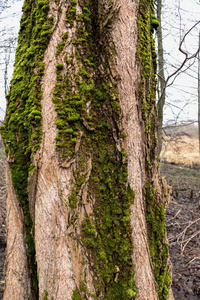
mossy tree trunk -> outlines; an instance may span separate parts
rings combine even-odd
[[[105,299],[112,300],[121,299],[168,299],[170,288],[170,268],[165,228],[165,216],[164,209],[167,198],[167,186],[159,178],[156,154],[156,134],[155,79],[156,57],[152,33],[153,28],[151,18],[154,14],[153,1],[112,0],[114,1],[92,0],[25,0],[16,56],[15,69],[8,98],[7,114],[2,132],[7,154],[7,174],[8,196],[7,224],[8,240],[6,270],[6,283],[4,299],[52,299],[56,300]]]

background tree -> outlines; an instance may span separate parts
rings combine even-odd
[[[198,52],[198,126],[199,142],[199,153],[200,151],[200,49]],[[199,48],[200,46],[200,31],[199,33]]]
[[[155,105],[156,73],[156,55],[152,37],[154,12],[153,1],[141,0],[134,4],[132,0],[106,1],[50,1],[45,0],[31,1],[24,2],[15,63],[15,68],[8,97],[8,103],[5,122],[2,132],[7,156],[7,187],[8,191],[7,214],[7,226],[8,238],[6,272],[6,282],[4,300],[15,299],[117,299],[173,299],[170,290],[170,269],[165,230],[165,215],[164,210],[167,193],[167,185],[159,179],[156,150],[156,109]]]
[[[180,123],[180,121],[193,122],[198,119],[196,118],[193,112],[193,121],[191,118],[192,103],[197,103],[196,82],[197,84],[197,66],[196,61],[198,50],[197,31],[198,33],[199,22],[195,20],[195,15],[193,15],[192,21],[186,17],[186,12],[183,7],[185,3],[172,3],[168,4],[168,1],[157,1],[157,17],[159,21],[163,20],[164,26],[157,29],[158,53],[158,67],[159,65],[158,76],[159,87],[158,94],[158,134],[159,154],[162,147],[162,136],[163,116],[167,110],[167,116],[164,120],[176,124]],[[164,40],[161,36],[163,28],[164,30]],[[165,53],[163,53],[163,44],[164,42]],[[163,7],[162,14],[162,19],[161,16],[161,7]],[[191,7],[193,7],[195,3],[191,3]],[[172,25],[170,22],[171,18],[173,20]],[[164,70],[167,75],[164,77]],[[173,15],[173,18],[169,17],[169,15]]]
[[[167,0],[163,0],[162,6],[163,6],[162,14],[163,28],[163,42],[165,51],[164,55],[165,63],[165,70],[166,78],[177,70],[182,64],[185,59],[185,54],[179,50],[181,44],[181,50],[187,53],[188,57],[192,57],[198,51],[198,40],[199,22],[198,13],[199,5],[195,4],[196,1],[192,0],[189,8],[185,1],[176,1],[168,2]],[[175,77],[171,77],[167,84],[167,90],[165,112],[172,119],[176,120],[179,113],[178,120],[190,120],[195,117],[191,113],[193,103],[193,112],[197,107],[197,60],[196,56],[186,61],[182,69],[177,73]],[[185,34],[187,38],[184,38]],[[183,37],[184,41],[182,43]]]
[[[158,90],[158,104],[157,102],[158,110],[158,153],[160,154],[162,147],[163,133],[162,135],[163,119],[163,113],[165,102],[165,86],[166,84],[164,70],[164,54],[163,47],[162,26],[162,0],[157,0],[156,5],[157,3],[156,7],[157,19],[160,25],[158,27],[156,32],[157,36],[158,50],[158,85],[159,83]]]

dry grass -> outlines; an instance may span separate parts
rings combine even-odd
[[[200,167],[200,163],[199,144],[198,139],[194,137],[181,136],[177,136],[170,140],[170,137],[165,138],[165,141],[162,149],[161,156],[162,161],[171,163],[180,164],[190,167]]]

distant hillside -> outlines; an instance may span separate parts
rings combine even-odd
[[[197,122],[189,121],[187,122],[183,122],[179,124],[171,124],[167,126],[164,127],[163,130],[166,135],[172,137],[182,136],[186,136],[194,138],[198,138],[198,126]]]

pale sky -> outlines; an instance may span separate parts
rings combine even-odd
[[[166,77],[179,67],[185,58],[185,56],[178,50],[180,42],[186,33],[194,24],[200,20],[200,2],[197,0],[190,0],[189,2],[186,0],[164,0],[162,27],[164,40],[163,38],[164,47],[167,53],[165,57],[167,68],[165,75]],[[167,98],[166,100],[167,104],[164,110],[164,120],[174,119],[183,120],[192,119],[197,120],[198,106],[198,92],[197,88],[198,84],[198,78],[197,69],[198,63],[197,59],[191,59],[182,70],[185,70],[191,63],[192,65],[190,69],[178,76],[174,82],[173,85],[167,88]],[[198,37],[200,30],[200,24],[198,24],[187,36],[183,45],[183,50],[192,55],[198,50]]]
[[[16,36],[19,30],[19,25],[22,8],[23,2],[23,0],[15,0],[15,4],[13,4],[10,8],[6,10],[1,14],[0,15],[0,46],[3,45],[3,40],[5,37],[4,30],[9,33],[6,35],[11,37]],[[4,50],[3,52],[1,48],[0,55],[0,107],[1,107],[5,110],[6,106],[6,102],[4,94],[4,74],[3,70],[5,69],[4,59],[5,61],[5,55]],[[13,69],[13,65],[12,63],[9,69],[9,78],[11,78]],[[15,55],[13,54],[11,57],[11,60],[14,64],[14,59]]]

